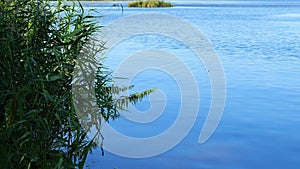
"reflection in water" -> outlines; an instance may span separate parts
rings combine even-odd
[[[227,86],[227,99],[222,121],[213,136],[204,144],[198,144],[198,137],[210,106],[210,84],[207,71],[187,47],[174,40],[152,35],[135,37],[119,44],[106,60],[106,64],[113,69],[121,62],[123,58],[135,51],[151,48],[157,48],[170,51],[179,56],[192,70],[199,84],[200,98],[200,107],[197,120],[189,135],[175,148],[161,155],[152,158],[140,159],[131,159],[119,157],[107,152],[103,158],[100,151],[96,151],[88,157],[88,168],[163,168],[245,168],[297,168],[300,164],[300,135],[297,134],[300,127],[300,41],[300,19],[298,15],[300,10],[299,1],[287,2],[237,2],[219,1],[212,4],[205,2],[183,2],[173,2],[182,5],[166,9],[149,9],[125,8],[122,15],[118,9],[111,9],[103,20],[104,25],[118,18],[129,15],[150,12],[157,12],[171,14],[186,20],[197,26],[211,41],[220,57],[225,71]],[[141,127],[122,118],[111,123],[114,127],[130,134],[142,137],[156,134],[171,125],[177,114],[179,93],[173,79],[161,72],[150,70],[137,75],[132,83],[136,85],[137,90],[153,87],[159,87],[167,93],[168,100],[166,111],[158,120]],[[149,109],[149,104],[143,104],[146,100],[136,106],[140,111]],[[97,3],[91,3],[90,6],[98,6],[100,10],[104,9]]]

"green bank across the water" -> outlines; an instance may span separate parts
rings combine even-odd
[[[134,7],[147,8],[162,7],[172,7],[173,5],[169,2],[165,2],[162,0],[137,0],[139,1],[130,2],[128,3],[128,7]]]

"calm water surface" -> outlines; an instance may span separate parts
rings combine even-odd
[[[236,2],[221,1],[217,3],[177,2],[177,7],[161,9],[146,9],[124,8],[123,14],[116,8],[108,10],[107,4],[91,3],[87,5],[97,8],[101,14],[106,15],[102,23],[105,25],[114,20],[124,16],[149,12],[154,12],[170,14],[181,18],[197,26],[211,41],[222,62],[226,78],[227,88],[227,98],[223,117],[217,129],[211,138],[204,144],[198,144],[198,138],[210,105],[210,86],[207,72],[201,62],[178,41],[153,35],[138,36],[123,42],[108,54],[106,62],[112,69],[116,69],[118,65],[126,56],[131,54],[135,51],[152,48],[169,50],[177,54],[190,68],[198,81],[201,99],[198,117],[191,131],[183,141],[170,151],[155,157],[140,159],[123,158],[107,152],[101,157],[101,150],[95,150],[88,158],[86,168],[121,169],[165,169],[186,168],[193,169],[264,168],[300,168],[300,162],[300,28],[300,1],[269,3],[252,2]],[[158,120],[149,124],[136,124],[121,118],[112,123],[113,127],[124,133],[135,137],[148,137],[160,133],[170,126],[177,116],[180,102],[180,94],[176,82],[168,74],[154,70],[147,70],[137,75],[132,83],[136,85],[137,90],[156,87],[164,91],[168,99],[168,103],[164,113]],[[135,107],[141,111],[149,109],[150,102],[146,99]]]

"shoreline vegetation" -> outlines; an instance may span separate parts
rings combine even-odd
[[[147,8],[165,7],[173,7],[173,6],[170,2],[166,2],[162,0],[136,0],[138,1],[130,2],[128,3],[128,7],[132,7]]]
[[[0,2],[0,66],[0,169],[41,169],[52,169],[72,168],[81,169],[85,168],[87,156],[96,148],[100,148],[104,156],[104,151],[102,146],[105,142],[102,134],[101,125],[118,118],[122,110],[126,110],[129,104],[135,104],[155,90],[151,89],[126,95],[121,94],[121,92],[132,90],[134,86],[117,86],[113,84],[113,71],[104,65],[104,60],[98,59],[98,53],[102,56],[101,52],[106,49],[104,39],[98,36],[102,32],[102,27],[98,21],[99,16],[91,14],[90,10],[84,8],[80,1],[68,3],[63,0],[59,0],[54,4],[50,4],[49,0],[6,0]],[[94,137],[89,137],[88,133],[92,131]]]

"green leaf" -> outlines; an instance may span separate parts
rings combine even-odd
[[[49,76],[48,74],[46,77],[47,81],[55,81],[63,78],[64,75],[63,74],[59,74],[57,75]]]

